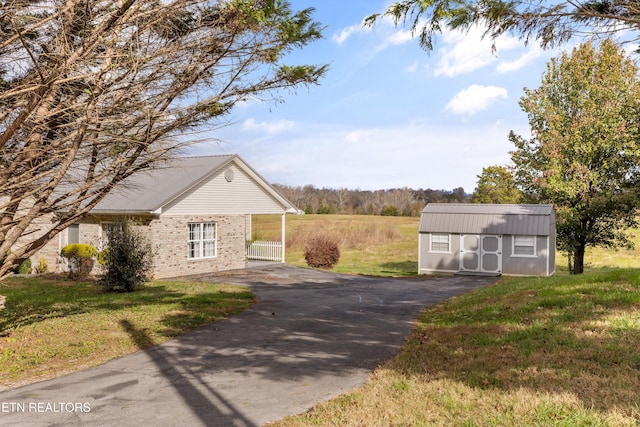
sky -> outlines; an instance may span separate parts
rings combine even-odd
[[[301,88],[294,93],[281,94],[283,103],[274,104],[255,100],[237,106],[231,116],[232,124],[211,134],[212,141],[195,147],[192,154],[237,154],[270,182],[291,186],[312,185],[319,188],[374,190],[395,188],[452,189],[462,186],[467,193],[472,193],[484,166],[509,165],[512,146],[508,139],[510,130],[527,137],[530,131],[526,115],[518,104],[525,87],[532,89],[539,87],[548,61],[560,51],[543,51],[534,42],[527,46],[515,37],[505,36],[496,41],[496,51],[492,52],[490,40],[482,40],[480,29],[464,33],[446,32],[436,39],[435,49],[429,53],[423,50],[408,28],[394,26],[390,20],[382,20],[373,28],[362,28],[363,19],[370,14],[383,11],[391,0],[290,0],[293,10],[314,7],[313,18],[324,25],[324,39],[293,53],[286,62],[294,64],[329,64],[329,70],[318,86]]]

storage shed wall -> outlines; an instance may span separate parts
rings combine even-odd
[[[430,233],[419,233],[419,273],[446,272],[452,273],[459,271],[459,263],[460,241],[459,235],[450,235],[450,240],[451,250],[447,253],[435,253],[429,251],[430,243]]]
[[[502,274],[508,275],[535,276],[545,276],[555,274],[555,250],[549,250],[555,247],[555,236],[536,236],[536,256],[513,256],[513,236],[504,234],[502,242]],[[429,251],[431,233],[419,233],[419,273],[454,273],[460,271],[460,234],[450,234],[451,251],[447,253],[435,253]]]
[[[513,235],[503,236],[502,265],[502,273],[506,275],[520,275],[529,276],[534,275],[545,276],[549,274],[548,270],[549,264],[549,257],[550,253],[548,240],[546,236],[536,236],[536,242],[535,244],[536,252],[535,256],[513,256]]]

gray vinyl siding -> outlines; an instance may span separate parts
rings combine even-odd
[[[163,214],[170,215],[205,214],[213,212],[217,214],[281,214],[285,212],[286,208],[265,191],[258,183],[242,170],[232,163],[227,167],[176,199],[163,208]],[[232,169],[234,177],[229,183],[224,177],[226,169]]]
[[[419,273],[434,272],[455,272],[459,271],[459,262],[460,240],[459,235],[450,235],[450,252],[446,253],[430,252],[430,234],[426,233],[421,233],[419,236],[419,245],[420,249],[419,262]]]
[[[535,275],[546,276],[547,272],[549,253],[546,236],[536,236],[536,251],[535,256],[531,257],[518,256],[514,256],[512,252],[513,248],[513,240],[514,236],[508,235],[503,237],[503,261],[502,270],[504,275]]]

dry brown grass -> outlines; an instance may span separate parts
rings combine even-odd
[[[417,275],[418,240],[417,238],[419,217],[406,217],[350,215],[301,215],[299,216],[286,216],[287,263],[298,266],[306,266],[304,255],[304,248],[307,242],[316,237],[327,237],[337,242],[341,254],[340,261],[333,270],[344,273],[386,275]],[[280,240],[281,227],[280,216],[265,216],[253,216],[253,239],[258,240]]]
[[[288,248],[294,250],[304,249],[305,245],[312,239],[318,237],[327,238],[336,242],[341,249],[350,249],[382,245],[398,241],[402,238],[396,221],[387,217],[348,215],[303,215],[305,216],[287,216],[286,244]],[[268,216],[254,216],[253,220],[254,240],[280,240],[280,217]],[[417,237],[417,221],[415,232]]]
[[[331,240],[337,242],[340,248],[349,249],[361,248],[365,246],[386,244],[397,241],[400,237],[400,233],[393,224],[371,223],[354,220],[352,221],[345,221],[322,224],[316,228],[299,228],[287,239],[287,243],[292,248],[302,248],[312,239],[316,237],[323,237]]]

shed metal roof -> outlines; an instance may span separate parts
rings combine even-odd
[[[546,236],[553,232],[555,225],[555,216],[553,205],[531,204],[464,204],[430,203],[423,209],[419,229],[420,233],[438,232],[447,233],[532,235]]]

